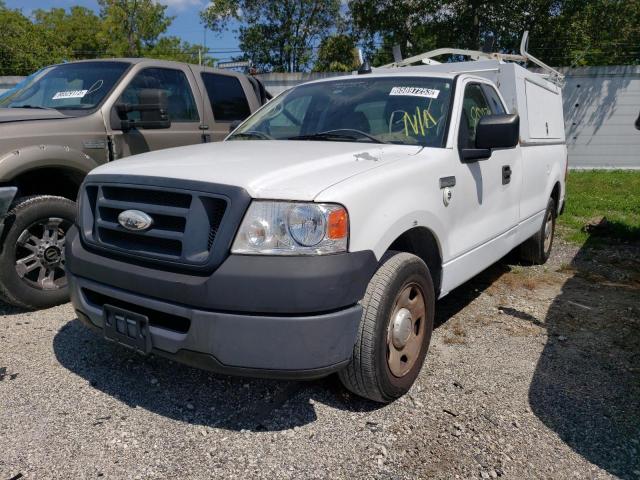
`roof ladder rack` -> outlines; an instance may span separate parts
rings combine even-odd
[[[527,52],[529,32],[525,30],[520,46],[520,54],[490,53],[477,50],[472,50],[452,48],[442,48],[430,51],[395,62],[385,65],[380,68],[393,68],[409,66],[415,63],[420,62],[427,64],[439,64],[432,58],[447,54],[465,56],[469,57],[473,60],[479,60],[484,59],[513,62],[531,62],[544,70],[550,81],[559,85],[563,83],[564,75],[557,70],[547,65]]]

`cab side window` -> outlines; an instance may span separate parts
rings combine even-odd
[[[484,84],[483,83],[482,88],[485,94],[493,114],[496,115],[507,114],[503,104],[494,87]]]
[[[202,73],[201,76],[205,86],[211,105],[214,117],[216,121],[238,121],[243,120],[250,115],[250,108],[244,91],[238,78],[234,76],[208,73]]]
[[[469,148],[475,148],[476,130],[480,120],[483,116],[499,113],[491,108],[480,84],[470,84],[466,86],[463,101],[463,105],[459,132],[458,145],[460,149]]]
[[[127,87],[119,100],[124,103],[137,104],[141,103],[140,95],[144,89],[156,89],[165,90],[167,97],[169,119],[173,122],[199,122],[199,117],[195,100],[190,86],[186,76],[182,71],[162,68],[148,68],[139,72]],[[140,120],[140,112],[128,112],[128,120]]]

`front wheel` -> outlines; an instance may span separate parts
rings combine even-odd
[[[21,198],[14,203],[5,220],[8,229],[0,258],[0,297],[12,305],[32,310],[51,307],[68,301],[68,291],[67,280],[64,268],[65,260],[64,247],[66,233],[75,220],[75,203],[65,198],[54,196],[34,196]]]
[[[346,388],[360,396],[383,403],[393,401],[406,393],[411,387],[421,370],[429,345],[433,327],[435,299],[434,289],[428,266],[418,257],[408,253],[391,252],[383,257],[380,267],[372,278],[362,301],[363,313],[358,337],[350,364],[338,374]]]

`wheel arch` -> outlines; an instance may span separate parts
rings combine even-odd
[[[0,157],[0,182],[4,185],[13,185],[18,187],[18,196],[45,194],[62,196],[71,200],[75,200],[78,189],[85,175],[99,164],[96,161],[81,151],[68,146],[54,145],[33,145],[15,150]],[[51,181],[52,177],[56,181]]]
[[[442,277],[442,253],[439,241],[434,232],[429,228],[422,226],[417,226],[405,231],[393,240],[386,250],[399,251],[414,254],[423,260],[427,265],[431,273],[436,296],[436,299],[440,293]]]
[[[15,198],[37,195],[51,195],[63,197],[73,201],[75,201],[80,186],[87,172],[71,167],[70,166],[57,166],[43,167],[35,168],[21,172],[15,176],[7,183],[18,188]]]
[[[555,203],[556,215],[559,214],[561,207],[560,203],[562,191],[562,189],[560,181],[556,181],[552,189],[550,196],[554,201]]]

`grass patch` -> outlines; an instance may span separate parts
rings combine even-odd
[[[582,231],[583,226],[595,217],[606,217],[609,223],[608,227],[603,235],[609,238],[614,238],[624,241],[640,241],[640,171],[570,171],[567,180],[567,194],[564,214],[558,220],[559,228],[558,232],[567,240],[583,246],[591,236],[591,241],[597,243],[597,237]]]

